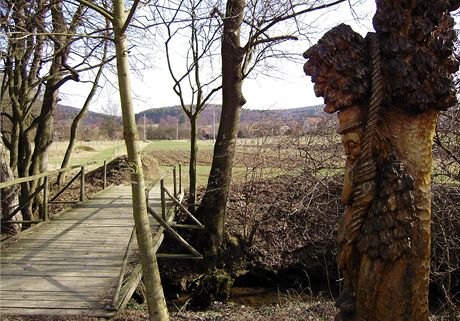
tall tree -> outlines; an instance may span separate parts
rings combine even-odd
[[[114,36],[113,41],[115,45],[116,52],[117,72],[121,107],[122,111],[124,137],[128,155],[128,160],[131,167],[131,181],[133,205],[133,215],[135,223],[137,240],[141,254],[141,260],[147,297],[147,303],[150,320],[157,321],[170,320],[161,284],[157,260],[154,252],[152,236],[147,211],[144,176],[143,172],[139,146],[139,139],[134,114],[128,56],[129,51],[127,44],[128,37],[126,32],[139,4],[140,0],[135,0],[129,10],[125,10],[124,0],[113,0],[113,11],[86,0],[79,0],[79,2],[98,12],[112,23]]]
[[[274,46],[288,40],[293,40],[302,35],[302,28],[292,28],[292,25],[299,27],[303,24],[298,18],[308,13],[337,5],[345,0],[317,2],[284,0],[275,2],[265,1],[227,0],[224,14],[220,12],[219,8],[215,7],[212,13],[222,18],[223,24],[221,52],[222,72],[222,110],[219,128],[214,149],[212,165],[206,191],[199,208],[198,213],[206,224],[206,236],[203,244],[208,248],[208,255],[217,255],[224,244],[224,228],[227,198],[231,180],[233,162],[239,125],[240,112],[246,101],[242,89],[244,80],[255,68],[262,61],[274,55]],[[287,33],[280,33],[279,30],[287,30]]]
[[[189,194],[188,199],[190,212],[195,213],[196,193],[197,183],[196,170],[198,150],[197,139],[197,122],[200,114],[207,104],[222,87],[218,82],[221,73],[214,74],[212,69],[206,67],[211,65],[219,38],[220,26],[220,21],[209,17],[209,5],[201,0],[188,0],[179,2],[178,7],[167,9],[156,7],[166,29],[165,51],[169,71],[174,83],[173,90],[179,99],[181,108],[188,118],[190,123],[190,147],[189,170]],[[177,38],[181,40],[179,48],[183,49],[183,39],[186,35],[188,39],[185,70],[180,73],[176,71],[178,67],[172,64],[174,48],[173,41]],[[172,11],[172,15],[168,19],[165,15]]]
[[[103,55],[101,60],[101,64],[92,83],[92,86],[82,107],[78,113],[73,120],[70,129],[70,134],[68,146],[61,164],[61,168],[66,168],[70,162],[77,137],[77,132],[78,126],[80,122],[84,117],[95,94],[106,62],[107,54],[107,43],[105,40],[104,44]],[[62,172],[58,174],[57,182],[60,186],[65,181],[66,172]]]
[[[348,26],[341,25],[326,33],[319,42],[304,54],[308,61],[303,69],[315,84],[315,94],[324,97],[326,105],[325,111],[331,113],[339,111],[340,132],[347,156],[346,173],[342,198],[347,208],[338,229],[339,265],[344,274],[345,288],[335,303],[340,310],[335,320],[411,321],[429,320],[428,293],[430,263],[431,217],[431,197],[430,186],[432,163],[432,144],[439,112],[457,104],[452,74],[460,68],[453,51],[456,34],[453,29],[454,21],[449,12],[458,9],[460,1],[436,1],[434,5],[421,0],[408,3],[392,0],[377,1],[377,11],[373,20],[376,32],[368,34],[365,40]]]
[[[59,88],[69,80],[79,80],[77,72],[67,63],[72,45],[80,38],[73,38],[78,27],[81,23],[83,14],[83,6],[67,5],[63,7],[63,1],[48,1],[44,0],[28,1],[13,1],[3,0],[2,5],[2,18],[4,22],[1,27],[7,36],[7,53],[4,57],[4,88],[8,89],[8,98],[10,103],[2,114],[2,119],[7,118],[8,126],[3,126],[3,142],[10,152],[10,167],[20,178],[36,174],[46,169],[47,159],[47,150],[52,141],[53,131],[53,114],[58,98]],[[21,184],[20,201],[24,205],[38,186],[38,181],[32,181]],[[30,205],[23,208],[23,215],[26,220],[33,219],[32,210]]]

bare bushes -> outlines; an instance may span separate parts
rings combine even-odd
[[[257,262],[265,267],[277,270],[299,263],[309,267],[316,266],[322,266],[326,258],[327,265],[333,265],[335,258],[335,227],[343,209],[340,200],[340,185],[334,180],[327,180],[310,175],[304,174],[295,176],[284,175],[260,181],[256,184],[239,185],[232,193],[229,206],[232,213],[228,228],[232,234],[241,235],[247,248],[247,252],[251,254]]]
[[[240,162],[245,165],[246,170],[242,182],[234,184],[230,195],[227,228],[230,234],[239,236],[253,265],[277,271],[297,266],[311,276],[322,278],[337,276],[336,262],[335,235],[336,225],[343,211],[343,206],[340,200],[342,177],[343,154],[339,138],[327,128],[335,128],[327,125],[324,131],[299,135],[260,138],[244,146],[240,146],[240,150],[244,148]]]
[[[436,301],[441,304],[441,308],[445,308],[448,312],[453,310],[455,305],[460,303],[460,202],[460,185],[434,184],[432,188],[433,195],[432,210],[432,230],[431,273],[431,285],[432,294],[437,297]]]
[[[460,106],[455,107],[441,113],[436,130],[434,141],[434,154],[435,158],[433,174],[435,179],[450,182],[460,181]]]
[[[244,164],[246,169],[242,182],[235,183],[230,196],[229,207],[228,231],[242,240],[251,263],[255,266],[277,271],[295,266],[299,267],[309,274],[329,278],[328,283],[333,284],[337,276],[335,240],[336,226],[343,212],[341,200],[343,153],[339,139],[332,131],[317,133],[307,133],[306,135],[259,138],[258,142],[239,147],[245,150],[245,156],[240,158],[240,164]],[[447,145],[451,155],[438,145],[435,151],[434,174],[432,190],[433,194],[432,255],[432,294],[445,305],[452,301],[452,305],[460,300],[460,185],[456,177],[459,173],[453,153],[459,150],[459,140],[453,140],[457,132],[438,132],[438,138]],[[450,120],[456,121],[455,117]]]

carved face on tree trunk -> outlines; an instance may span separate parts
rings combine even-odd
[[[315,84],[315,94],[324,97],[326,113],[339,112],[339,129],[347,158],[342,199],[347,208],[339,229],[339,267],[344,270],[346,293],[336,300],[341,311],[335,320],[410,321],[428,320],[428,294],[431,203],[430,205],[431,147],[438,110],[449,108],[456,102],[451,73],[458,69],[458,63],[453,53],[453,20],[448,13],[460,6],[460,1],[437,0],[433,2],[421,1],[378,0],[374,23],[376,32],[363,38],[346,25],[340,25],[327,32],[318,43],[305,52],[304,56],[308,61],[303,68]]]
[[[367,110],[365,108],[358,105],[354,105],[343,110],[338,113],[339,122],[339,126],[338,133],[341,134],[342,143],[344,147],[347,160],[347,165],[352,165],[360,154],[362,141],[364,134],[364,127],[366,119]]]

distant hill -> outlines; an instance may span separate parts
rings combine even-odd
[[[240,124],[251,122],[252,123],[266,119],[291,120],[300,120],[306,117],[324,117],[325,113],[323,111],[324,105],[313,106],[285,109],[260,110],[242,109],[241,113]],[[172,119],[176,123],[179,116],[179,123],[183,124],[188,122],[186,116],[178,105],[169,107],[154,108],[143,111],[135,115],[136,119],[140,124],[145,114],[147,124],[156,124],[169,123]],[[199,119],[199,126],[212,126],[214,120],[219,123],[221,109],[221,105],[208,105],[202,112]],[[66,105],[58,104],[57,108],[57,112],[55,116],[56,121],[70,123],[80,110],[80,109]],[[83,123],[85,126],[97,126],[101,124],[106,115],[96,112],[88,111]]]
[[[72,121],[81,109],[70,106],[59,104],[57,106],[57,111],[55,114],[55,122],[64,122],[68,123]],[[99,126],[100,124],[106,116],[105,114],[89,111],[87,111],[86,116],[83,122],[84,125],[89,126]]]
[[[325,113],[323,111],[324,105],[314,105],[316,106],[311,106],[287,109],[256,110],[242,108],[240,119],[241,124],[260,121],[264,119],[275,118],[281,120],[299,120],[308,117],[324,117]],[[145,116],[148,122],[159,124],[169,119],[173,118],[175,122],[179,116],[179,124],[186,122],[186,118],[180,106],[172,106],[170,107],[154,108],[146,110],[135,115],[137,120]],[[221,109],[221,105],[213,104],[215,105],[209,105],[201,112],[199,120],[199,126],[211,126],[214,119],[218,122],[220,118]]]
[[[318,124],[326,115],[323,111],[324,104],[304,107],[285,109],[259,110],[242,109],[240,119],[240,126],[242,134],[245,135],[251,131],[267,132],[280,131],[282,127],[291,129],[296,128],[310,129]],[[172,128],[175,134],[176,127],[183,131],[189,128],[189,123],[185,114],[179,106],[169,106],[171,107],[154,108],[143,111],[135,115],[136,121],[140,125],[146,124],[147,128]],[[214,123],[217,131],[221,113],[221,105],[213,104],[209,104],[201,113],[198,122],[198,130],[203,137],[211,137]],[[72,121],[79,111],[79,109],[74,107],[58,104],[55,116],[55,127],[65,138],[69,127]],[[84,130],[102,128],[107,115],[100,113],[88,111],[86,116],[82,123]],[[119,115],[120,120],[117,122],[121,123],[121,118]]]

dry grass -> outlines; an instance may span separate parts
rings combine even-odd
[[[171,321],[180,321],[184,320],[191,321],[327,321],[332,321],[335,313],[335,309],[332,302],[321,298],[314,298],[306,299],[296,295],[289,295],[287,296],[280,296],[278,304],[259,306],[250,306],[238,304],[230,302],[226,304],[218,302],[214,302],[209,309],[202,311],[187,311],[184,309],[177,312],[170,312]],[[120,321],[129,321],[148,320],[148,316],[144,305],[138,305],[131,302],[125,310],[117,320]]]

